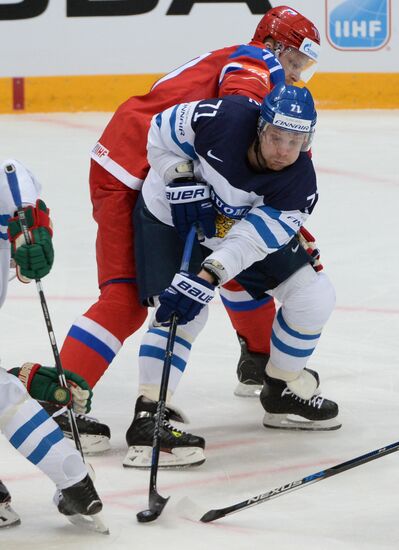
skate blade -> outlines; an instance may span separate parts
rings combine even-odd
[[[90,531],[97,532],[106,535],[111,534],[108,528],[103,522],[100,514],[96,514],[91,516],[86,516],[79,514],[75,514],[77,515],[65,516],[73,525]]]
[[[261,393],[262,387],[261,385],[249,384],[244,384],[240,382],[239,382],[234,391],[234,395],[235,395],[239,397],[248,397],[252,398],[255,397],[259,397],[260,393]]]
[[[80,439],[83,453],[88,456],[95,455],[109,451],[111,447],[109,438],[105,436],[100,435],[80,434]],[[64,432],[65,436],[73,442],[72,433]]]
[[[21,520],[19,518],[11,522],[3,523],[0,524],[0,529],[6,529],[15,527],[20,525],[21,524]]]
[[[12,528],[21,524],[21,521],[18,515],[12,508],[8,502],[7,502],[0,505],[0,529]]]
[[[328,431],[340,429],[342,425],[336,418],[325,420],[313,421],[297,415],[283,414],[273,414],[265,412],[263,421],[263,425],[268,428],[291,430],[318,431]]]
[[[173,449],[171,453],[164,452],[160,451],[159,464],[159,468],[163,469],[182,468],[194,466],[197,466],[205,462],[206,458],[202,448],[191,448]],[[127,467],[147,469],[151,467],[152,453],[152,447],[144,446],[130,446],[122,466]]]

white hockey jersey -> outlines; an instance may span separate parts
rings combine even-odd
[[[312,162],[307,153],[301,153],[295,163],[280,171],[267,170],[261,173],[257,172],[249,165],[247,157],[248,148],[256,137],[259,104],[241,95],[176,105],[157,115],[152,121],[148,142],[148,158],[152,168],[144,183],[142,193],[147,207],[154,216],[164,223],[172,226],[172,219],[165,193],[165,175],[168,169],[183,159],[193,160],[195,175],[198,181],[206,181],[210,187],[212,201],[217,212],[216,224],[217,228],[216,236],[205,240],[203,244],[214,252],[208,257],[221,262],[225,272],[223,284],[257,261],[281,248],[289,242],[313,210],[318,198],[316,177]]]
[[[41,189],[40,184],[30,172],[19,162],[12,159],[8,159],[0,164],[0,308],[5,301],[7,290],[10,271],[10,260],[11,256],[10,249],[10,245],[7,233],[7,227],[8,219],[13,216],[18,206],[34,205],[40,193]],[[5,167],[10,164],[15,165],[19,185],[17,190],[10,187],[5,171]]]

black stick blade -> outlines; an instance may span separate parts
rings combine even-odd
[[[157,519],[158,518],[158,514],[157,513],[152,511],[152,510],[147,509],[137,513],[136,516],[138,522],[142,523],[146,523],[151,522]]]
[[[225,516],[225,514],[222,510],[214,509],[210,510],[203,515],[200,519],[200,521],[205,523],[213,521],[217,519],[219,519]]]
[[[165,498],[161,496],[158,492],[152,490],[149,496],[149,508],[152,512],[157,514],[159,516],[162,512],[170,497]]]
[[[136,514],[137,521],[141,523],[146,523],[154,521],[160,516],[165,506],[169,499],[169,497],[165,498],[160,495],[155,491],[152,491],[150,495],[149,502],[149,509],[140,512]]]

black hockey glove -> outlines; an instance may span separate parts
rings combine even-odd
[[[171,317],[175,312],[177,315],[179,325],[185,324],[191,321],[200,313],[201,309],[211,301],[214,296],[214,286],[205,280],[193,274],[182,271],[174,276],[171,285],[160,294],[159,299],[160,305],[155,313],[156,321],[161,324],[168,324]]]
[[[204,182],[200,182],[196,181],[192,178],[179,178],[166,185],[166,196],[170,205],[173,223],[179,235],[182,239],[186,238],[193,224],[198,224],[202,230],[205,237],[210,238],[214,236],[216,231],[216,225],[215,223],[216,213],[210,198],[210,191],[208,185]]]

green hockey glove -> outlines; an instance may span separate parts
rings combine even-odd
[[[59,383],[58,374],[56,369],[52,367],[44,367],[38,364],[30,363],[25,363],[21,368],[13,368],[9,372],[19,378],[33,398],[42,401],[47,401],[59,405],[68,405],[72,402],[73,410],[78,413],[88,413],[91,408],[92,390],[85,380],[77,374],[67,370],[64,370],[68,388],[62,387]]]
[[[39,279],[48,274],[51,269],[54,259],[54,252],[52,242],[53,231],[49,214],[49,210],[46,205],[42,200],[37,200],[35,207],[29,206],[23,208],[25,215],[31,241],[31,244],[26,244],[22,228],[18,214],[8,220],[8,234],[11,245],[11,254],[16,264],[18,278],[23,282],[29,282],[33,279]]]

